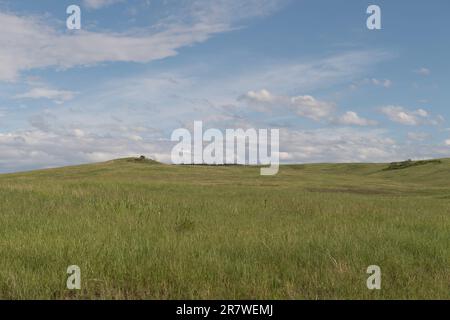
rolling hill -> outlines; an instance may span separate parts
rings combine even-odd
[[[450,298],[450,158],[389,170],[389,164],[314,164],[281,166],[278,176],[260,176],[258,167],[232,166],[173,166],[142,159],[126,158],[101,163],[0,175],[0,298],[65,299],[85,298],[120,299],[254,299],[321,299]],[[80,266],[82,275],[82,289],[77,292],[66,289],[67,267],[74,264]],[[379,265],[382,271],[382,290],[368,290],[366,285],[368,265]]]

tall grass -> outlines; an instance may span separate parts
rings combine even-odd
[[[418,184],[416,176],[450,167],[448,160],[432,168],[424,166],[410,168],[409,180],[399,171],[384,173],[382,165],[336,165],[284,166],[275,177],[261,177],[257,168],[239,167],[197,167],[134,163],[122,160],[100,164],[0,176],[0,298],[5,299],[273,299],[361,299],[450,298],[450,188],[436,180]],[[374,263],[382,269],[382,290],[368,290],[366,286],[366,268]],[[71,264],[80,265],[83,289],[77,291],[66,290],[67,268]]]

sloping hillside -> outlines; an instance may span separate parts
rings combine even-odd
[[[390,164],[318,164],[282,166],[277,176],[260,176],[258,167],[228,166],[175,166],[128,158],[93,164],[12,174],[0,175],[0,298],[60,298],[189,299],[288,298],[309,299],[450,298],[448,288],[450,252],[450,160],[408,167],[400,170],[385,170]],[[366,286],[367,266],[380,265],[383,273],[383,290],[369,291]],[[82,273],[82,290],[75,292],[66,289],[66,268],[74,264],[80,266]]]

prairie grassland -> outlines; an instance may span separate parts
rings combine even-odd
[[[263,178],[256,167],[173,166],[122,159],[104,163],[0,176],[0,299],[323,299],[450,299],[450,160],[391,171],[383,171],[387,164],[333,164],[282,166],[277,176]],[[382,268],[382,290],[368,290],[366,286],[366,267],[375,264]],[[77,291],[66,290],[67,268],[71,264],[79,265],[82,273],[82,289]]]

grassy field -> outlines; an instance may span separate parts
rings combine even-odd
[[[277,176],[259,176],[259,168],[235,166],[219,167],[197,166],[173,166],[129,159],[122,159],[104,163],[5,175],[0,175],[0,299],[241,299],[349,299],[450,299],[450,159],[387,171],[388,164],[327,164],[282,166]],[[374,263],[382,269],[382,290],[368,290],[366,286],[366,268]],[[73,264],[80,266],[82,275],[82,289],[76,292],[66,289],[67,267]]]

